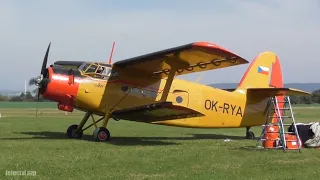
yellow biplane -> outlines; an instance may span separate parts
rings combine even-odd
[[[86,112],[81,122],[77,125],[71,125],[67,130],[67,136],[71,138],[81,138],[84,130],[94,125],[96,128],[93,134],[95,141],[108,141],[111,137],[107,126],[109,119],[120,120],[125,120],[173,126],[196,128],[233,128],[246,127],[246,138],[254,138],[254,134],[248,129],[253,126],[258,126],[265,123],[265,111],[270,97],[289,95],[310,95],[310,93],[283,87],[281,67],[277,56],[271,52],[263,52],[256,57],[248,68],[238,86],[233,90],[220,89],[176,78],[176,76],[234,66],[249,63],[245,59],[215,44],[207,42],[196,42],[140,56],[111,63],[78,61],[57,61],[48,67],[47,63],[50,43],[44,58],[41,70],[41,75],[32,81],[39,87],[38,98],[40,94],[45,98],[57,102],[60,110],[71,112],[76,109]],[[102,117],[97,121],[92,118],[93,123],[84,129],[87,120],[94,114]],[[97,125],[98,121],[103,121],[101,125]]]

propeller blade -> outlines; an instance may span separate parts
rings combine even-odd
[[[40,90],[38,90],[37,97],[37,103],[39,101],[40,95]]]
[[[46,69],[48,58],[49,53],[51,44],[51,42],[50,42],[47,48],[44,58],[41,69],[41,74],[39,78],[41,78],[38,81],[39,81],[41,82],[37,82],[37,80],[36,78],[33,78],[29,80],[29,86],[31,83],[31,85],[39,83],[40,87],[39,86],[38,89],[37,96],[36,113],[36,118],[38,115],[38,104],[40,96],[40,88],[41,86],[42,87],[44,82],[47,83],[48,83],[48,80],[46,80],[42,79]]]
[[[36,78],[31,78],[29,81],[28,85],[31,86],[36,84]]]
[[[51,44],[51,42],[50,42],[47,49],[43,62],[41,70],[41,74],[44,74],[45,72],[45,71],[47,64],[49,52]]]
[[[36,118],[38,115],[38,104],[40,96],[40,90],[38,87],[37,98],[36,111]]]

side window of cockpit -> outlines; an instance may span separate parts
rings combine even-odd
[[[106,72],[105,68],[100,66],[97,70],[96,73],[101,74],[105,74],[105,70]]]
[[[86,73],[95,73],[98,67],[98,66],[92,64],[87,70]]]
[[[78,69],[78,70],[83,72],[87,69],[89,65],[85,63],[81,65]]]

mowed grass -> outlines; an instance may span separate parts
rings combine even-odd
[[[128,179],[132,180],[149,179],[260,179],[318,179],[320,174],[320,149],[303,149],[301,153],[294,151],[284,153],[280,150],[255,150],[256,140],[244,140],[245,129],[194,129],[163,126],[124,121],[111,121],[108,126],[112,136],[112,141],[106,143],[92,142],[93,127],[87,130],[82,140],[66,139],[65,132],[69,125],[79,123],[83,113],[77,111],[68,115],[51,107],[39,108],[40,114],[36,119],[35,114],[35,108],[17,108],[18,106],[11,108],[0,108],[1,117],[0,122],[0,137],[1,143],[0,170],[1,174],[0,179]],[[310,122],[319,121],[320,107],[312,107],[297,107],[294,110],[297,122]],[[36,170],[37,176],[6,176],[6,170]],[[262,131],[260,127],[251,128],[258,137]],[[233,141],[224,141],[227,137]]]

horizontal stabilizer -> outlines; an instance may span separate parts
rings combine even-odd
[[[126,109],[117,110],[112,113],[112,117],[120,119],[131,120],[131,121],[150,122],[167,120],[178,119],[193,117],[199,116],[203,116],[204,115],[200,113],[189,108],[177,105],[173,105],[172,102],[162,102],[158,103],[152,104]]]
[[[247,90],[247,94],[248,96],[264,98],[268,97],[281,96],[306,96],[311,95],[311,93],[296,89],[288,88],[248,88]]]

